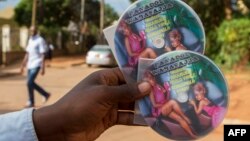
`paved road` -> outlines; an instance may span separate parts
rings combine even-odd
[[[89,68],[85,65],[78,65],[74,66],[68,65],[57,65],[47,68],[46,76],[39,76],[38,79],[39,83],[50,92],[52,93],[52,97],[47,104],[53,103],[61,97],[82,79],[92,72],[99,70],[100,68],[95,67],[93,68]],[[8,69],[0,72],[0,113],[3,113],[22,109],[27,99],[27,91],[25,85],[25,75],[19,75],[16,73],[20,70],[16,67],[12,67]],[[99,141],[165,141],[167,140],[156,133],[148,127],[137,127],[119,126],[115,126],[106,131],[102,136],[96,140]],[[214,140],[218,141],[223,140],[223,129],[221,125],[218,129],[217,129],[210,135],[201,139],[202,140],[207,141]],[[42,97],[40,95],[36,95],[35,98],[37,106],[41,106]]]
[[[100,68],[88,68],[84,65],[81,65],[73,67],[67,66],[59,66],[47,68],[45,76],[38,75],[37,82],[52,94],[52,98],[48,101],[48,105],[54,102],[61,97],[75,85],[81,80],[89,74],[99,69]],[[3,71],[2,72],[0,76],[0,98],[1,96],[0,103],[0,112],[2,111],[11,110],[15,110],[22,109],[22,108],[25,103],[27,99],[26,78],[26,74],[22,75],[18,74],[19,69],[18,67],[14,67]],[[35,98],[37,106],[41,106],[42,97],[36,93]]]

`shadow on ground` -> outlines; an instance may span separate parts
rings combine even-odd
[[[14,80],[18,80],[25,79],[25,76],[21,75],[20,73],[12,72],[0,72],[0,79],[2,80],[6,79],[10,80],[10,79]]]
[[[18,111],[18,109],[14,110],[16,109],[8,110],[10,109],[3,110],[5,109],[0,109],[0,114],[3,114],[13,112]],[[20,109],[19,108],[19,110],[20,110]]]

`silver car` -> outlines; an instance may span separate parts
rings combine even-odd
[[[111,48],[107,45],[94,45],[87,53],[86,60],[86,64],[90,67],[92,65],[111,66],[115,66],[116,64],[116,62],[112,53]]]

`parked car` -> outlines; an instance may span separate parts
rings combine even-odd
[[[86,60],[86,64],[90,67],[92,65],[111,66],[115,66],[116,64],[116,62],[111,50],[111,48],[107,45],[94,45],[87,53]]]

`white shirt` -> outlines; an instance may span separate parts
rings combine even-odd
[[[44,40],[41,36],[37,35],[33,36],[31,36],[28,41],[28,45],[26,49],[26,51],[28,54],[28,60],[27,67],[28,69],[32,69],[37,67],[41,67],[41,66],[43,59],[43,54],[46,52],[47,48],[46,44]]]
[[[14,112],[2,115],[0,115],[0,141],[38,141],[38,140],[33,123],[32,112],[33,114],[33,110],[31,107],[30,109],[26,109],[18,112]]]

